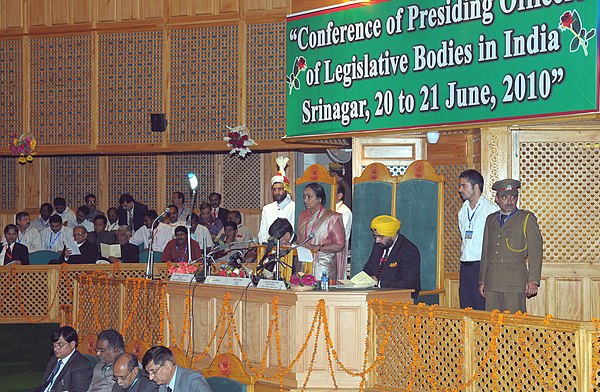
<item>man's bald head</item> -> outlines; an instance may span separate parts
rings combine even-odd
[[[137,378],[140,370],[138,361],[136,357],[129,353],[125,352],[116,357],[114,364],[113,373],[115,380],[121,388],[129,388]]]

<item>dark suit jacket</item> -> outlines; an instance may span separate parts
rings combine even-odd
[[[12,259],[5,255],[4,261],[4,265],[6,265],[14,260],[20,260],[22,263],[22,265],[29,265],[29,254],[27,246],[15,242],[12,248]],[[7,244],[2,243],[2,248]]]
[[[100,251],[100,244],[104,243],[105,244],[113,244],[117,243],[116,238],[115,232],[109,231],[98,233],[94,232],[88,233],[87,240],[89,242],[96,245]]]
[[[95,264],[98,258],[98,251],[97,246],[89,242],[85,241],[79,248],[82,255],[72,255],[69,259],[65,261],[64,252],[60,255],[58,260],[58,264],[66,263],[71,264]]]
[[[218,216],[217,216],[221,221],[223,223],[227,222],[228,220],[227,218],[230,211],[229,210],[222,207],[219,207]]]
[[[147,374],[144,370],[140,369],[138,381],[134,384],[127,388],[121,388],[116,382],[112,388],[112,392],[155,392],[159,389],[158,385],[149,379]]]
[[[418,248],[404,236],[400,234],[389,255],[383,269],[380,281],[380,287],[387,288],[414,289],[416,291],[411,294],[412,298],[416,298],[421,288],[420,283],[420,256]],[[371,276],[376,275],[384,249],[375,243],[368,260],[363,270]]]
[[[51,390],[53,392],[65,391],[74,392],[86,392],[91,382],[93,370],[92,366],[88,359],[76,349],[67,363],[62,367],[54,384]],[[48,364],[41,385],[34,389],[33,392],[43,392],[44,383],[50,375],[57,363],[57,358],[53,355]]]
[[[143,215],[148,211],[148,207],[146,205],[134,201],[134,211],[133,220],[134,230],[138,230],[143,224]],[[127,211],[120,206],[119,206],[117,210],[118,214],[118,219],[119,225],[127,225]]]
[[[121,245],[121,258],[122,262],[131,263],[138,263],[139,261],[139,247],[136,245],[130,243],[126,243],[128,244]]]
[[[198,372],[191,369],[181,367],[177,366],[177,371],[175,383],[175,387],[174,391],[213,392],[208,384],[203,376]],[[160,385],[159,392],[166,392],[168,385]]]

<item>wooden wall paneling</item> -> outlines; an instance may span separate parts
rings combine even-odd
[[[117,21],[117,0],[96,0],[95,5],[97,8],[97,18],[98,22],[113,22]]]
[[[588,299],[590,304],[590,318],[600,318],[600,277],[592,277],[590,280],[590,288],[589,295]]]
[[[512,147],[510,133],[507,127],[492,127],[481,129],[481,156],[482,158],[480,171],[485,180],[484,187],[485,188],[484,195],[491,195],[491,185],[498,180],[509,177],[511,161]]]
[[[219,14],[223,14],[238,13],[240,10],[239,6],[240,0],[218,0],[219,10]]]
[[[140,19],[140,0],[119,0],[117,8],[117,21],[131,21]],[[153,0],[156,1],[161,1],[159,0]]]
[[[48,5],[49,0],[29,0],[28,7],[28,26],[46,26],[48,23],[49,3]]]
[[[177,17],[190,16],[192,15],[191,6],[192,4],[190,0],[168,0],[168,16],[173,17]]]
[[[295,13],[309,10],[339,4],[343,1],[337,0],[290,0],[292,8],[291,13]]]
[[[157,211],[161,211],[162,207],[171,204],[171,200],[170,195],[167,199],[166,187],[167,189],[166,180],[167,177],[166,172],[166,155],[159,155],[157,158],[157,173],[156,171],[157,179],[156,190],[157,198],[156,205]]]
[[[426,143],[427,155],[427,161],[431,163],[434,166],[441,164],[464,164],[468,162],[468,136],[467,132],[461,132],[457,133],[442,133],[438,143],[434,144]]]
[[[2,0],[0,3],[1,6],[4,11],[1,15],[0,20],[0,30],[9,29],[22,29],[24,26],[24,4],[23,0]]]
[[[217,13],[218,5],[218,0],[192,0],[192,7],[193,15],[209,15]]]
[[[92,7],[93,3],[89,0],[70,0],[72,8],[72,20],[73,24],[77,24],[92,23]]]
[[[96,194],[97,198],[97,208],[102,211],[106,214],[108,209],[109,208],[117,205],[118,201],[109,200],[108,173],[110,169],[108,164],[109,160],[107,156],[99,156],[98,179],[98,188],[99,192]]]
[[[552,315],[558,318],[577,320],[583,320],[583,311],[582,307],[584,298],[586,298],[588,293],[583,293],[583,278],[557,278],[555,283],[554,300],[556,304],[556,311]]]
[[[238,95],[238,124],[247,124],[246,110],[245,109],[247,105],[247,92],[245,87],[247,78],[246,71],[247,73],[247,60],[246,55],[248,51],[247,32],[247,25],[244,20],[240,19],[238,23],[238,30],[239,34],[238,38],[239,42],[237,57]],[[251,135],[254,140],[257,136],[251,134]]]
[[[223,192],[223,174],[224,170],[223,167],[225,159],[225,154],[216,154],[214,161],[214,175],[215,181],[212,187],[212,189],[210,188],[211,184],[206,184],[208,188],[207,190],[207,194],[214,192],[220,193],[222,196]]]
[[[141,2],[140,6],[143,19],[152,19],[163,18],[165,14],[164,13],[164,0],[138,0]]]
[[[22,195],[17,200],[17,211],[25,210],[36,213],[39,212],[40,200],[42,162],[40,159],[36,158],[32,162],[24,165],[19,165],[18,171],[19,173],[18,179],[19,183],[18,185]]]
[[[69,0],[50,0],[50,13],[51,25],[63,25],[72,24],[73,20],[72,14],[73,12],[73,3]]]

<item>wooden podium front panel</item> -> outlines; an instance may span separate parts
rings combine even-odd
[[[246,352],[254,367],[259,369],[266,344],[273,299],[276,295],[279,299],[278,309],[282,368],[288,366],[299,352],[307,337],[320,299],[325,301],[329,326],[334,348],[343,364],[350,370],[357,372],[362,369],[368,312],[368,301],[376,299],[397,302],[412,303],[409,290],[340,290],[300,292],[270,290],[251,288],[245,292],[244,288],[202,284],[195,287],[193,300],[194,312],[194,344],[193,351],[196,356],[204,351],[217,325],[225,293],[231,294],[230,304],[235,311],[234,322]],[[324,333],[321,327],[315,361],[307,387],[316,388],[332,388],[333,384],[329,372]],[[187,283],[169,283],[167,289],[172,316],[173,332],[177,340],[181,340]],[[303,356],[284,378],[285,389],[301,388],[309,368],[314,346],[314,334]],[[207,368],[218,352],[228,352],[230,347],[227,335],[221,343],[215,340],[209,349],[209,355],[193,365],[199,369]],[[275,333],[273,329],[266,364],[265,376],[272,376],[278,372]],[[335,376],[339,388],[358,388],[361,379],[349,375],[334,364]],[[238,343],[233,342],[233,354],[242,358]],[[276,380],[271,382],[262,381],[258,383],[278,386],[280,382]],[[164,336],[167,342],[171,341],[170,336]],[[188,348],[187,338],[183,347]],[[164,333],[169,334],[170,329],[166,328]]]

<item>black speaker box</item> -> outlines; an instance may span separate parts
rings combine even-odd
[[[151,130],[154,132],[163,132],[166,130],[167,122],[166,118],[164,113],[151,113]]]

